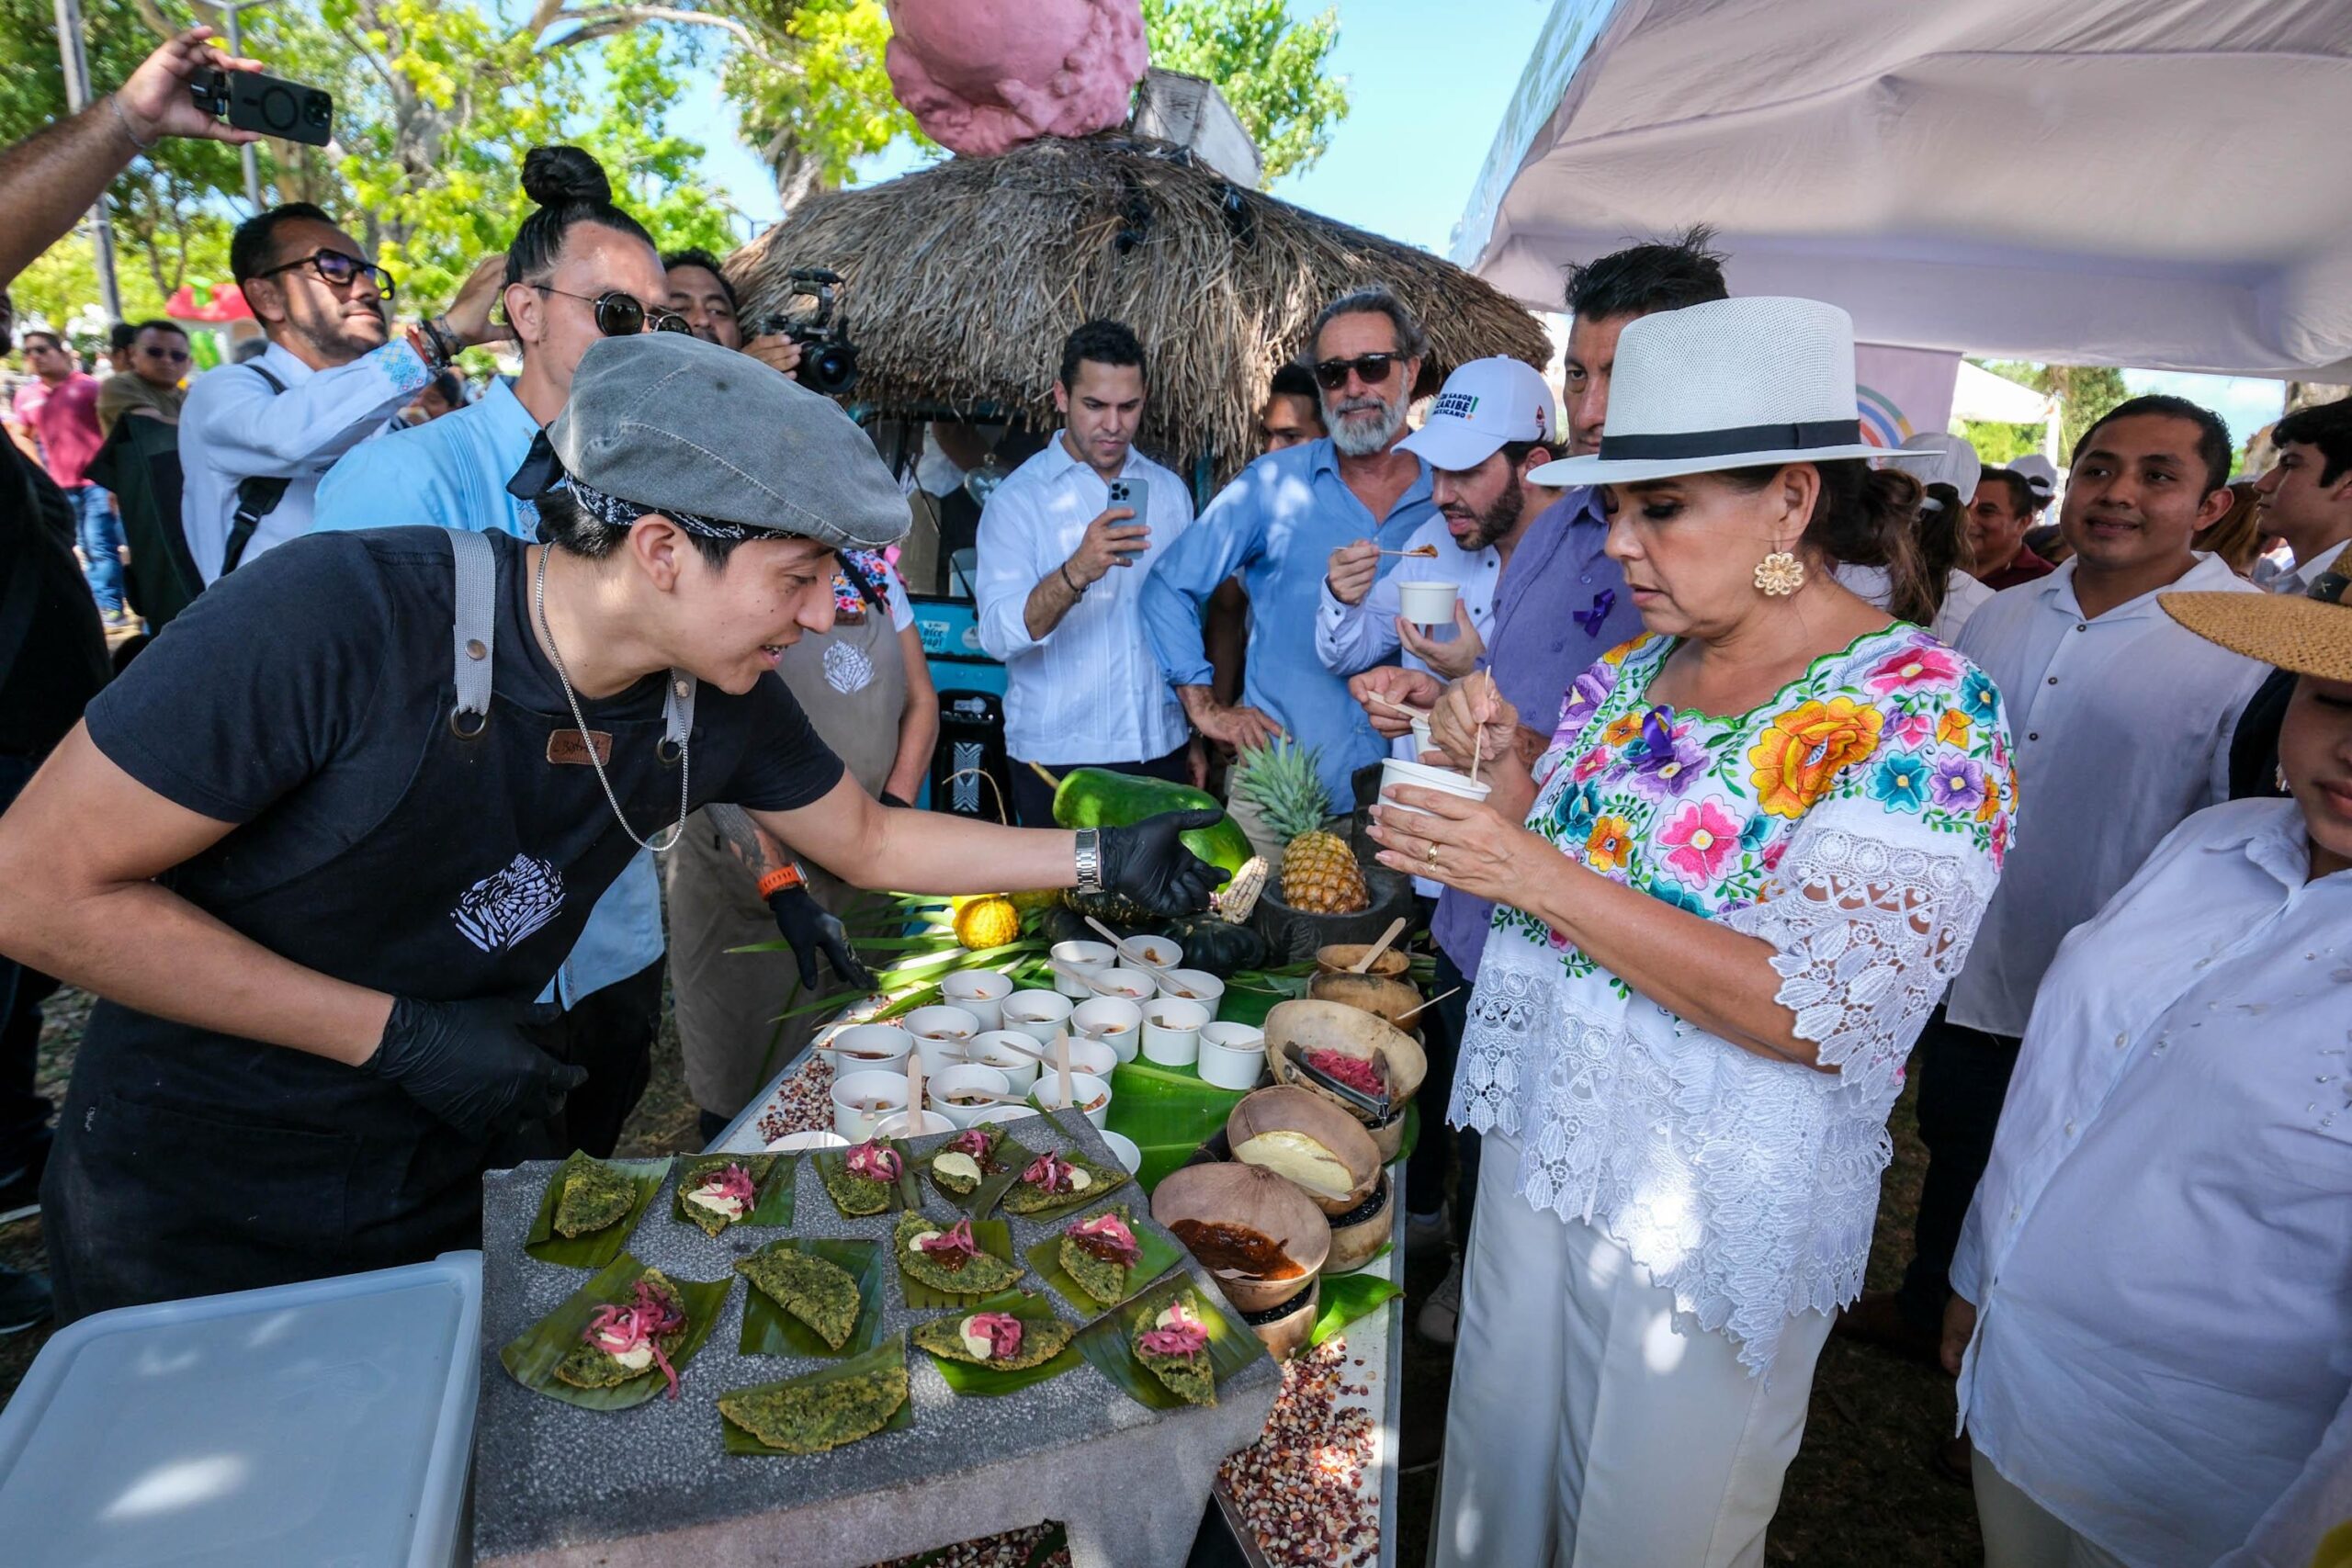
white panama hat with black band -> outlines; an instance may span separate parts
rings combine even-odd
[[[1855,389],[1853,328],[1848,312],[1826,302],[1794,298],[1743,297],[1647,314],[1628,323],[1618,339],[1604,431],[1597,456],[1566,458],[1534,468],[1529,479],[1546,487],[1633,483],[1748,467],[1874,458],[1923,462],[1935,455],[1872,446],[1862,439]]]

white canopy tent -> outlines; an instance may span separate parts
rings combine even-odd
[[[2352,165],[2338,146],[2352,115],[2352,5],[2343,0],[1556,0],[1457,232],[1454,259],[1536,308],[1558,310],[1564,265],[1702,220],[1718,229],[1735,292],[1807,294],[1848,308],[1863,341],[2045,361],[2352,382]]]
[[[1991,372],[1963,360],[1959,366],[1951,409],[1953,418],[2016,424],[2043,424],[2056,412],[2056,399]]]

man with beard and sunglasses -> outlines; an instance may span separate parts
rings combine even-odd
[[[1200,734],[1229,746],[1258,745],[1283,731],[1319,753],[1320,775],[1337,808],[1352,802],[1352,773],[1382,757],[1386,748],[1346,688],[1315,654],[1321,578],[1332,549],[1367,535],[1395,550],[1435,513],[1427,464],[1397,447],[1428,344],[1419,321],[1392,291],[1377,287],[1345,295],[1322,310],[1310,334],[1310,355],[1329,435],[1261,456],[1218,495],[1160,559],[1143,586],[1142,612],[1157,660]],[[1238,573],[1251,607],[1242,705],[1217,702],[1203,633],[1203,609],[1222,582]]]
[[[317,530],[349,531],[413,524],[536,539],[540,532],[537,507],[507,489],[542,430],[563,408],[582,355],[603,338],[685,330],[685,321],[666,310],[669,286],[655,245],[641,223],[615,205],[605,174],[591,154],[573,147],[541,147],[524,159],[523,188],[539,205],[524,220],[503,260],[504,315],[522,350],[523,370],[512,388],[495,380],[481,400],[447,417],[368,442],[337,463],[319,490]],[[567,1145],[601,1156],[611,1153],[650,1074],[650,1052],[659,1023],[664,950],[660,888],[650,854],[635,855],[600,898],[580,939],[540,999],[565,1008],[556,1054],[588,1069],[589,1078],[565,1107]]]
[[[345,453],[379,432],[460,349],[490,340],[497,273],[478,265],[445,316],[397,329],[390,323],[393,279],[366,258],[363,247],[315,205],[296,201],[267,209],[239,225],[231,241],[231,271],[270,344],[254,360],[197,378],[182,408],[179,446],[183,479],[181,524],[189,557],[207,585],[272,546],[310,531],[320,479]]]

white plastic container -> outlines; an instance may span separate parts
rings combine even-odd
[[[834,1111],[834,1132],[854,1144],[872,1138],[881,1119],[905,1111],[907,1103],[907,1081],[903,1073],[882,1071],[863,1071],[836,1077],[831,1092]]]
[[[1206,971],[1194,969],[1175,969],[1168,974],[1174,986],[1163,985],[1158,989],[1160,997],[1200,1003],[1211,1020],[1217,1016],[1226,988],[1225,981]]]
[[[1090,1036],[1111,1048],[1122,1063],[1134,1061],[1138,1053],[1142,1018],[1141,998],[1110,998],[1104,996],[1081,1004],[1073,1010],[1069,1021],[1072,1033]]]
[[[1116,953],[1109,944],[1091,941],[1066,941],[1053,945],[1049,954],[1057,963],[1090,977],[1113,966]],[[1096,992],[1082,980],[1057,970],[1055,974],[1055,989],[1061,995],[1079,1000],[1092,997]]]
[[[1012,992],[1012,983],[1006,976],[990,970],[960,971],[945,976],[940,983],[943,999],[946,1004],[967,1011],[977,1020],[983,1031],[994,1031],[1003,1027],[1000,1004]]]
[[[967,1054],[972,1062],[996,1069],[1007,1078],[1010,1093],[1024,1094],[1035,1078],[1040,1064],[1022,1052],[1041,1050],[1040,1043],[1023,1032],[1012,1030],[997,1030],[985,1032],[973,1041]]]
[[[1180,944],[1169,938],[1143,935],[1125,939],[1119,949],[1116,966],[1126,969],[1142,969],[1146,964],[1163,970],[1174,968],[1182,963],[1183,952]]]
[[[838,1052],[834,1059],[837,1075],[861,1071],[884,1071],[901,1067],[915,1044],[911,1033],[893,1024],[862,1024],[839,1028],[824,1043]]]
[[[481,1367],[481,1254],[459,1250],[424,1264],[100,1313],[61,1329],[41,1349],[0,1418],[0,1555],[13,1568],[121,1568],[166,1563],[191,1568],[252,1568],[260,1564],[361,1563],[396,1568],[444,1568],[457,1561]]]
[[[963,1064],[948,1067],[929,1080],[926,1087],[926,1109],[946,1118],[958,1128],[968,1127],[984,1119],[999,1108],[993,1101],[979,1101],[967,1105],[953,1104],[951,1097],[961,1091],[977,1089],[1001,1095],[1013,1093],[1008,1076],[995,1067],[971,1064]]]
[[[1490,782],[1483,779],[1474,784],[1465,773],[1392,757],[1383,759],[1382,793],[1381,804],[1385,809],[1426,815],[1423,808],[1407,805],[1389,796],[1387,791],[1399,784],[1442,792],[1475,801],[1485,801],[1491,788]]]
[[[1074,1070],[1070,1076],[1071,1088],[1076,1106],[1085,1108],[1081,1113],[1099,1129],[1103,1126],[1112,1097],[1111,1086],[1100,1077]],[[1059,1074],[1048,1069],[1042,1075],[1032,1091],[1032,1102],[1042,1109],[1059,1110],[1064,1108],[1060,1096]]]
[[[1005,1029],[1026,1034],[1042,1043],[1050,1042],[1064,1027],[1073,1010],[1073,999],[1055,990],[1023,989],[1015,992],[1000,1005]]]
[[[1200,1030],[1211,1021],[1208,1010],[1199,1002],[1162,998],[1146,1005],[1142,1034],[1142,1055],[1148,1061],[1162,1066],[1191,1066],[1196,1061]]]
[[[1421,580],[1410,581],[1400,580],[1397,584],[1400,618],[1416,625],[1432,626],[1453,625],[1459,586],[1453,582]]]
[[[1247,1090],[1255,1087],[1267,1071],[1265,1038],[1262,1030],[1240,1023],[1219,1021],[1205,1025],[1199,1033],[1196,1072],[1203,1080],[1224,1089]]]
[[[965,1047],[983,1031],[978,1017],[957,1006],[935,1006],[915,1009],[905,1016],[905,1025],[913,1037],[916,1055],[920,1056],[926,1077],[966,1060]]]

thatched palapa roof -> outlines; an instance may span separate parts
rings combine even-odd
[[[808,303],[786,299],[785,276],[793,267],[820,266],[839,272],[862,370],[852,401],[886,414],[1024,412],[1042,429],[1057,424],[1051,393],[1062,339],[1087,318],[1115,317],[1136,331],[1151,358],[1151,395],[1140,445],[1179,465],[1213,455],[1220,482],[1256,452],[1255,416],[1274,367],[1302,351],[1314,313],[1337,295],[1374,282],[1388,284],[1422,319],[1432,344],[1422,392],[1466,360],[1506,353],[1542,367],[1551,346],[1537,321],[1511,299],[1442,259],[1235,186],[1178,147],[1119,131],[1081,139],[1045,139],[994,158],[956,158],[878,186],[814,197],[728,263],[747,318]]]

